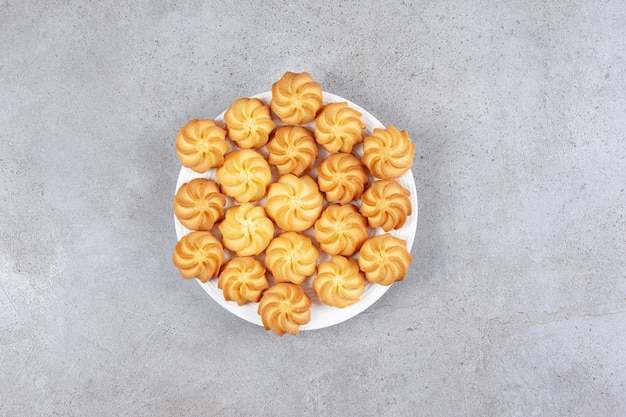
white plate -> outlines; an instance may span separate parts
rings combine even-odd
[[[391,287],[368,283],[361,298],[357,303],[341,309],[322,304],[314,293],[311,284],[313,277],[309,277],[301,286],[312,299],[311,316],[310,322],[301,326],[299,330],[313,330],[335,325],[356,316],[377,301]],[[252,323],[262,326],[262,321],[257,312],[258,303],[249,303],[243,306],[239,306],[233,301],[226,301],[221,290],[217,286],[218,279],[212,279],[206,283],[196,280],[209,295],[223,307],[235,315]],[[397,181],[410,192],[410,198],[412,206],[412,213],[407,219],[403,227],[389,232],[395,236],[406,241],[408,251],[412,248],[417,227],[418,206],[415,182],[410,170],[400,177]],[[363,132],[365,136],[372,134],[374,128],[386,128],[368,112],[359,106],[339,96],[323,92],[323,104],[335,102],[347,102],[349,106],[362,113],[361,119],[366,126]],[[185,183],[195,178],[203,177],[216,181],[215,169],[211,169],[207,173],[201,174],[195,172],[188,168],[182,167],[177,182],[176,191]],[[191,231],[183,226],[175,216],[175,227],[178,240]],[[271,90],[254,96],[269,105],[271,98]],[[223,118],[225,111],[215,119],[216,124],[225,129]],[[370,229],[370,236],[384,234],[382,228]],[[362,153],[362,146],[358,144],[352,152],[360,157]],[[313,131],[314,121],[304,126]],[[410,285],[410,282],[400,282],[393,285]],[[284,124],[275,118],[276,127]],[[320,156],[324,156],[325,152],[320,146]],[[266,153],[263,147],[259,151]],[[370,177],[370,184],[374,178]]]

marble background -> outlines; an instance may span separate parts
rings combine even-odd
[[[103,2],[0,0],[0,414],[8,416],[155,416],[404,416],[626,416],[626,3],[619,1],[424,1],[338,2],[270,1]],[[234,316],[208,297],[195,282],[182,280],[170,260],[176,240],[171,203],[180,166],[173,147],[177,131],[189,118],[213,118],[239,97],[265,91],[286,71],[307,71],[327,90],[358,103],[382,121],[408,130],[417,148],[413,170],[419,198],[419,223],[409,275],[361,315],[333,327],[281,338]]]

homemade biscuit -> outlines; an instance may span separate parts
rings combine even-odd
[[[279,81],[275,82],[272,86],[272,99],[270,105],[272,111],[283,123],[295,125],[300,124],[305,124],[315,119],[317,112],[322,108],[322,89],[319,83],[315,82],[307,72],[299,73],[286,72]]]
[[[360,250],[358,260],[359,267],[365,274],[366,279],[370,282],[387,286],[404,279],[406,275],[409,264],[412,262],[412,258],[406,248],[406,242],[389,234],[383,234],[369,239],[364,243]]]
[[[318,188],[317,184],[313,179],[306,175],[298,177],[292,174],[287,174],[280,177],[277,182],[271,184],[268,189],[267,197],[265,206],[267,213],[279,227],[286,231],[303,231],[311,227],[319,216],[323,208],[323,197]]]
[[[330,153],[341,152],[351,153],[354,145],[362,142],[362,130],[366,127],[361,120],[361,113],[347,105],[346,101],[338,103],[331,103],[325,106],[316,118],[315,123],[314,133],[316,141]]]
[[[193,231],[179,240],[174,250],[172,258],[174,264],[180,271],[182,277],[186,279],[197,278],[203,282],[207,282],[211,278],[216,277],[221,266],[225,261],[224,249],[221,243],[208,231]]]
[[[265,145],[268,141],[270,133],[273,131],[275,126],[270,113],[270,108],[257,98],[238,98],[226,112],[224,116],[224,120],[227,128],[228,138],[234,141],[238,147],[244,149],[255,148],[259,148]]]
[[[321,162],[318,167],[318,179],[319,189],[325,193],[327,202],[339,202],[343,204],[359,199],[364,190],[368,180],[367,173],[364,166],[354,155],[347,153],[335,153],[330,155]]]
[[[335,307],[342,308],[355,303],[359,300],[365,289],[366,280],[357,263],[351,259],[340,256],[333,256],[329,262],[324,262],[320,263],[317,270],[317,274],[312,283],[314,291],[322,303]]]
[[[368,237],[368,232],[367,219],[360,214],[355,206],[351,204],[342,205],[338,204],[331,204],[325,208],[320,217],[315,223],[314,228],[314,234],[315,238],[319,244],[321,250],[331,255],[336,255],[351,256],[357,251]]]
[[[283,175],[288,173],[292,173],[297,176],[301,175],[304,171],[312,169],[317,158],[318,150],[315,140],[311,132],[305,128],[300,126],[281,126],[275,130],[275,133],[266,146],[268,153],[268,162],[277,167],[279,174]]]
[[[249,302],[259,302],[263,291],[269,287],[269,282],[266,275],[266,269],[260,262],[251,257],[238,257],[232,259],[223,267],[218,279],[218,288],[222,289],[224,297],[227,301],[235,301],[239,305],[243,305]]]
[[[221,187],[222,192],[226,195],[232,197],[239,203],[259,201],[265,194],[267,187],[271,181],[271,172],[269,164],[261,154],[253,150],[248,149],[234,151],[227,154],[223,165],[216,170],[216,175]]]
[[[264,291],[258,307],[258,313],[261,317],[263,325],[266,330],[272,329],[277,335],[281,336],[285,333],[296,335],[301,325],[308,323],[310,320],[310,309],[312,301],[300,286],[292,283],[279,283]]]
[[[215,124],[214,120],[203,120],[193,119],[183,126],[178,133],[175,143],[177,155],[182,165],[196,172],[201,173],[207,172],[210,168],[222,166],[224,160],[224,154],[230,149],[230,145],[225,141],[226,131]]]
[[[410,194],[408,190],[403,187],[395,180],[377,180],[365,192],[361,198],[360,213],[367,218],[370,227],[382,227],[385,232],[395,229],[401,228],[405,223],[407,218],[412,212],[412,206],[409,198]]]
[[[222,236],[222,242],[226,248],[237,253],[239,257],[258,255],[264,251],[272,238],[274,233],[274,223],[267,217],[263,207],[255,206],[250,203],[245,203],[241,205],[229,207],[226,211],[225,218],[218,226]]]
[[[267,268],[272,274],[276,282],[291,282],[295,284],[300,284],[309,276],[315,273],[319,252],[308,236],[294,232],[284,232],[273,239],[268,246],[265,252],[265,264]]]
[[[226,202],[225,198],[220,192],[219,186],[213,181],[203,178],[197,178],[183,184],[176,193],[173,206],[175,215],[178,219],[187,229],[194,230],[211,230],[216,222],[220,221],[224,215],[223,208]]]
[[[390,124],[387,129],[376,128],[371,136],[366,137],[363,142],[363,152],[362,161],[374,176],[381,179],[396,179],[400,177],[411,168],[413,159],[415,152],[415,145],[412,144],[406,130],[400,131]]]

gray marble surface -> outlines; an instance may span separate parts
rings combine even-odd
[[[564,416],[626,416],[626,4],[621,1],[332,2],[136,2],[2,1],[0,6],[0,416],[296,416]],[[237,98],[267,90],[286,70],[307,71],[328,90],[358,103],[382,121],[408,130],[417,148],[413,170],[420,202],[420,217],[409,276],[358,317],[329,328],[280,338],[229,313],[208,297],[195,282],[182,280],[170,260],[176,240],[171,204],[179,167],[173,144],[178,129],[192,117],[214,118]]]

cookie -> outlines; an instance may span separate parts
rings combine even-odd
[[[318,179],[319,189],[325,193],[327,202],[338,202],[342,204],[346,204],[352,201],[359,199],[365,188],[368,182],[368,177],[364,166],[354,155],[346,153],[336,153],[328,155],[318,166]]]
[[[315,238],[319,244],[321,250],[331,255],[336,255],[351,256],[358,250],[368,237],[368,232],[367,219],[359,213],[357,208],[351,204],[344,205],[336,204],[332,204],[325,208],[320,217],[315,223],[314,228],[314,234]]]
[[[315,82],[307,72],[300,73],[286,72],[279,81],[275,82],[272,86],[272,99],[270,105],[272,111],[283,123],[295,125],[308,123],[314,120],[318,111],[322,108],[322,89],[320,84]]]
[[[224,118],[228,134],[228,138],[235,142],[239,148],[245,149],[262,147],[268,142],[270,134],[274,129],[275,126],[270,112],[270,108],[257,98],[238,98],[225,113]]]
[[[222,236],[222,243],[228,249],[237,253],[239,257],[258,255],[263,252],[273,237],[274,231],[274,223],[267,217],[263,207],[255,206],[250,203],[245,203],[241,205],[229,207],[226,211],[225,218],[218,226]]]
[[[299,126],[281,126],[275,130],[275,133],[266,146],[268,153],[268,162],[276,167],[280,175],[291,173],[297,176],[301,175],[304,171],[312,169],[318,156],[318,150],[317,145],[312,133],[306,128]]]
[[[251,257],[238,257],[230,260],[222,269],[219,275],[218,286],[223,292],[224,298],[228,301],[235,301],[240,306],[250,302],[258,302],[262,296],[262,292],[269,287],[269,283],[266,273],[266,268],[258,261]]]
[[[285,332],[294,335],[298,333],[300,326],[310,321],[310,309],[312,302],[310,298],[299,285],[288,283],[279,283],[265,291],[259,303],[258,309],[258,313],[261,317],[265,330],[272,330],[279,336],[283,336]]]
[[[221,243],[208,231],[193,231],[180,239],[174,250],[172,258],[174,264],[180,271],[182,277],[186,279],[197,278],[202,282],[206,282],[212,278],[216,277],[221,266],[225,261],[224,249]]]
[[[316,141],[327,151],[331,153],[340,152],[351,153],[354,145],[362,142],[362,132],[365,126],[361,120],[361,113],[347,105],[346,101],[337,103],[331,103],[325,106],[315,119],[315,124],[314,133]]]
[[[220,221],[224,215],[223,208],[226,202],[225,197],[221,194],[219,186],[213,181],[203,178],[196,178],[182,185],[176,193],[173,206],[175,215],[182,225],[191,230],[211,230],[216,222]]]
[[[315,274],[319,252],[308,236],[294,232],[284,232],[274,238],[268,246],[265,252],[265,264],[267,268],[272,274],[276,282],[291,282],[295,284],[300,284],[309,276]]]
[[[360,250],[358,260],[359,268],[364,272],[366,279],[370,282],[387,286],[404,279],[406,275],[409,265],[413,260],[406,248],[406,242],[389,234],[383,234],[369,239],[364,243]]]
[[[361,198],[360,213],[367,218],[370,227],[382,227],[385,232],[395,229],[401,228],[412,213],[412,206],[409,198],[410,194],[408,190],[403,187],[395,180],[377,180],[365,192]]]
[[[413,159],[415,152],[415,145],[412,144],[406,130],[400,131],[390,124],[387,129],[376,128],[371,136],[366,137],[363,142],[363,152],[362,161],[374,176],[381,179],[395,179],[399,178],[411,168]]]
[[[205,120],[193,119],[183,126],[178,133],[175,144],[177,155],[182,165],[196,172],[201,173],[207,172],[211,168],[218,167],[222,165],[224,161],[224,154],[230,149],[230,145],[225,140],[226,134],[225,130],[216,125],[215,121],[211,120]]]
[[[267,161],[261,154],[256,151],[248,149],[235,151],[228,153],[225,158],[224,164],[216,170],[217,179],[221,185],[221,189],[224,194],[233,198],[239,203],[259,201],[265,195],[267,187],[270,183],[272,177],[270,167]]]
[[[339,308],[343,308],[357,302],[365,290],[366,280],[364,276],[356,262],[348,258],[341,256],[333,256],[330,261],[320,263],[317,269],[317,274],[312,283],[314,291],[322,303]]]
[[[292,174],[287,174],[280,177],[277,181],[269,186],[265,206],[267,213],[279,227],[286,231],[303,231],[311,227],[320,215],[323,208],[323,197],[319,190],[316,182],[310,177],[306,175],[299,177]]]

